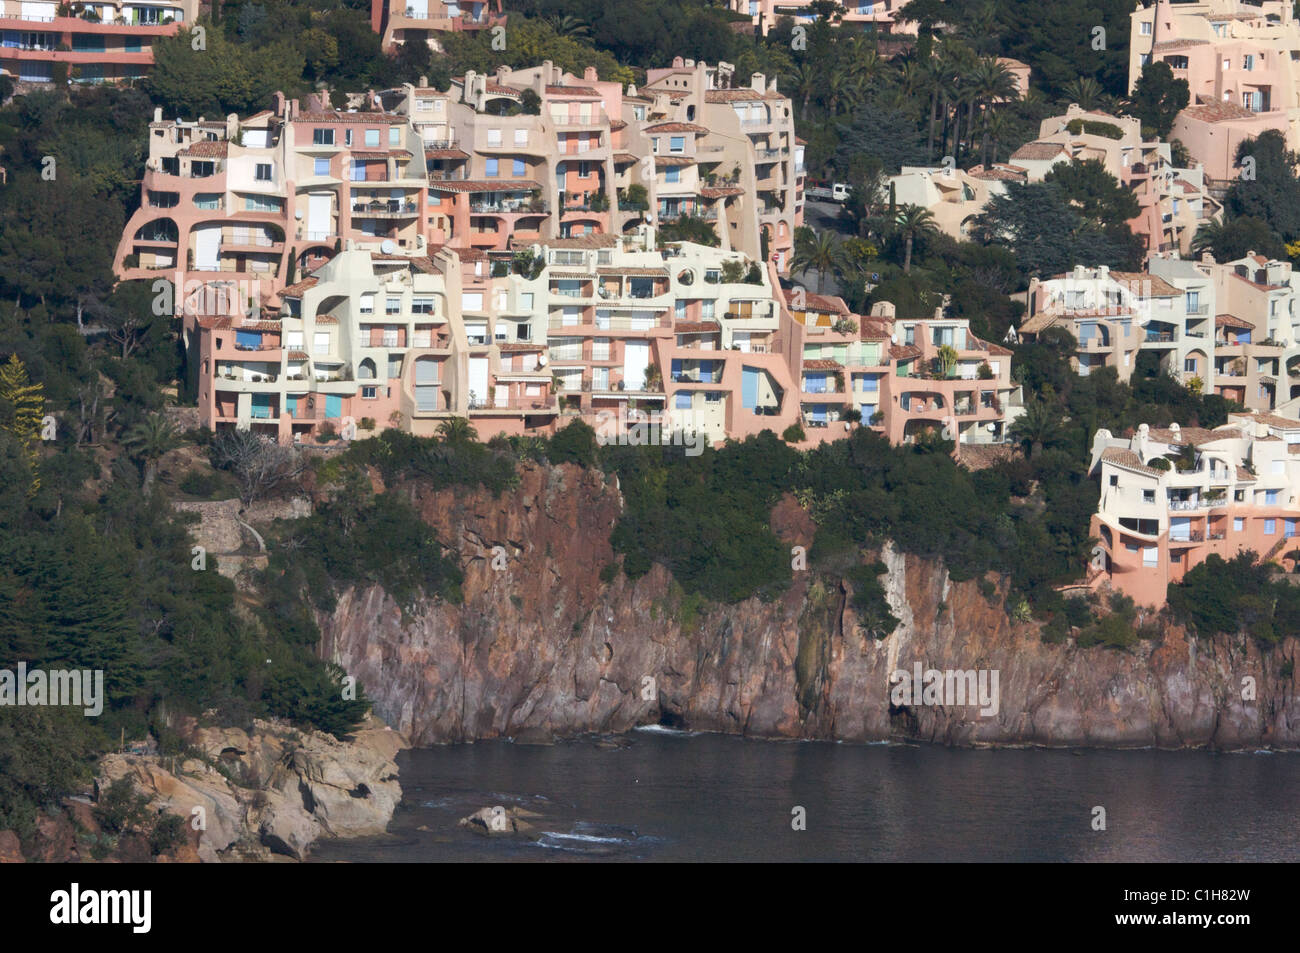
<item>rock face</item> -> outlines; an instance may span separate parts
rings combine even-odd
[[[97,787],[101,790],[118,777],[130,777],[138,791],[148,796],[153,809],[177,814],[191,830],[196,817],[202,817],[203,829],[197,839],[196,859],[207,861],[263,858],[267,852],[303,859],[316,839],[383,833],[401,796],[394,757],[406,744],[405,738],[373,718],[346,743],[320,732],[300,732],[275,723],[256,721],[251,734],[237,728],[195,729],[189,742],[204,755],[173,768],[167,758],[114,754],[102,759]]]
[[[986,599],[975,580],[954,584],[941,565],[884,548],[886,595],[901,625],[881,642],[858,631],[848,583],[800,571],[783,597],[685,613],[670,576],[660,567],[633,583],[621,575],[602,583],[601,571],[616,559],[607,540],[622,501],[614,482],[574,467],[526,466],[518,490],[495,499],[488,493],[404,487],[443,543],[458,547],[465,574],[463,606],[427,601],[406,616],[378,586],[345,592],[332,613],[321,614],[322,651],[362,681],[380,716],[420,745],[506,736],[537,738],[625,730],[648,722],[766,737],[869,741],[906,738],[946,743],[1247,748],[1300,746],[1300,715],[1293,664],[1297,643],[1292,637],[1266,655],[1241,639],[1195,640],[1176,626],[1166,626],[1162,640],[1128,652],[1042,643],[1037,624],[1009,621],[1001,591]],[[996,714],[981,716],[978,708],[916,704],[891,706],[890,676],[919,662],[925,669],[997,671],[1000,698]],[[793,544],[810,542],[811,525],[799,507],[786,504],[773,511],[773,528]],[[506,551],[506,569],[491,568],[496,545]],[[1254,679],[1253,697],[1242,689],[1246,677]]]

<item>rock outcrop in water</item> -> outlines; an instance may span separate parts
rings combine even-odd
[[[425,602],[407,617],[380,587],[346,591],[333,612],[320,615],[324,651],[362,681],[380,716],[420,745],[506,736],[553,736],[622,731],[647,722],[764,737],[848,740],[915,739],[942,743],[1246,748],[1298,746],[1300,738],[1292,637],[1266,655],[1242,638],[1195,639],[1168,624],[1159,643],[1145,642],[1131,652],[1042,643],[1037,624],[1011,622],[1003,605],[1004,587],[986,599],[976,581],[953,583],[941,564],[884,548],[887,598],[901,625],[881,642],[858,631],[848,583],[802,571],[781,598],[694,610],[662,567],[635,581],[601,571],[617,560],[607,539],[622,507],[617,486],[598,472],[528,465],[517,490],[494,499],[489,493],[404,487],[442,541],[458,547],[465,574],[463,605]],[[890,706],[889,674],[917,663],[939,670],[997,670],[1001,697],[996,715],[981,717],[976,707]],[[802,510],[787,501],[773,512],[773,529],[792,543],[809,544],[813,527]],[[507,553],[507,569],[492,569],[494,546]],[[1255,698],[1243,700],[1243,678],[1254,678]]]

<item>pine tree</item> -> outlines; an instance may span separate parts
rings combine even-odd
[[[43,384],[30,382],[25,365],[14,352],[6,364],[0,368],[0,428],[14,436],[23,449],[31,465],[33,477],[28,496],[35,495],[40,485],[37,467],[39,457],[37,448],[40,435],[44,407]]]

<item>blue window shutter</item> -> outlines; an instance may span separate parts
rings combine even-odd
[[[342,417],[342,399],[341,395],[326,395],[326,418],[335,419]]]

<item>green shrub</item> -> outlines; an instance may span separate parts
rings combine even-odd
[[[788,443],[798,443],[803,441],[807,438],[805,432],[800,424],[796,423],[787,427],[782,434],[782,439]]]

